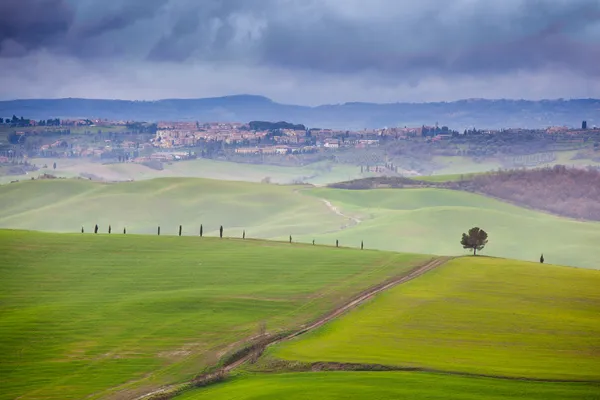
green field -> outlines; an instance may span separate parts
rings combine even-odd
[[[293,188],[271,185],[178,178],[161,179],[113,184],[96,183],[84,180],[59,180],[29,181],[0,187],[0,226],[4,227],[65,232],[78,232],[83,224],[90,231],[97,222],[105,233],[110,223],[116,232],[122,232],[124,226],[131,233],[156,234],[158,225],[162,227],[162,234],[177,234],[179,225],[183,225],[183,234],[188,235],[198,235],[201,223],[207,235],[217,235],[219,227],[223,225],[227,236],[241,237],[243,229],[247,231],[248,237],[260,238],[286,237],[291,234],[316,234],[337,228],[343,222],[343,218],[331,212],[321,200],[300,195]]]
[[[597,399],[600,388],[598,384],[566,383],[551,383],[508,381],[494,379],[470,378],[430,374],[397,372],[321,372],[319,373],[299,373],[249,376],[236,378],[229,382],[182,395],[176,400],[227,400],[231,399],[246,400],[277,400],[281,399],[298,400],[314,399],[331,400],[335,399],[378,400],[419,400],[423,399],[440,400],[486,399],[493,400],[507,399],[526,400],[590,400]]]
[[[404,367],[416,367],[442,371],[537,379],[600,380],[600,272],[573,268],[559,267],[482,257],[456,259],[419,278],[385,292],[368,304],[304,336],[271,349],[269,356],[287,360],[371,363]]]
[[[487,172],[497,170],[503,166],[498,160],[488,160],[481,162],[475,162],[471,157],[457,156],[434,156],[431,160],[441,167],[435,170],[435,175],[455,175]]]
[[[530,210],[471,193],[437,189],[382,189],[361,191],[317,188],[303,193],[328,200],[347,214],[357,216],[363,222],[348,229],[319,236],[320,241],[332,242],[338,239],[343,243],[355,244],[364,238],[366,246],[380,249],[444,255],[462,255],[466,253],[459,244],[461,233],[473,226],[478,226],[489,232],[489,242],[482,254],[502,257],[534,261],[543,253],[548,263],[600,269],[600,223],[582,222]],[[300,239],[308,241],[311,237],[300,235]]]
[[[369,174],[361,174],[358,166],[328,162],[320,162],[301,167],[288,167],[259,164],[245,164],[205,159],[200,159],[164,164],[164,170],[156,170],[140,164],[126,163],[103,164],[86,159],[67,159],[35,158],[28,161],[40,167],[46,165],[50,168],[44,168],[26,175],[0,177],[0,183],[6,183],[18,179],[28,179],[32,176],[36,177],[44,173],[67,178],[78,177],[82,174],[90,174],[107,181],[141,180],[170,177],[207,178],[221,180],[229,180],[255,182],[260,182],[265,178],[269,177],[273,183],[282,183],[286,184],[298,181],[321,185],[369,176]],[[54,162],[57,162],[57,170],[52,168]]]
[[[230,344],[258,333],[259,326],[263,321],[270,332],[296,327],[321,315],[360,291],[393,276],[404,274],[416,264],[425,262],[430,257],[260,241],[168,236],[54,234],[0,230],[0,388],[0,399],[54,399],[109,398],[118,391],[126,399],[164,384],[187,381],[217,360]]]
[[[437,183],[448,182],[452,182],[466,180],[470,179],[478,175],[486,174],[488,172],[484,172],[480,173],[457,174],[439,175],[421,176],[413,177],[414,180],[421,181]]]
[[[226,236],[240,237],[245,229],[248,237],[285,240],[292,234],[294,240],[309,243],[315,238],[319,244],[334,244],[337,239],[342,246],[358,247],[363,240],[367,248],[426,254],[451,255],[468,254],[459,244],[461,234],[473,226],[479,226],[489,233],[491,239],[482,254],[534,261],[543,253],[548,263],[600,269],[600,223],[576,221],[522,208],[472,193],[437,189],[383,189],[362,191],[273,185],[185,178],[166,178],[152,180],[111,184],[98,183],[82,180],[61,180],[29,181],[0,186],[0,227],[66,232],[78,232],[83,224],[88,232],[97,222],[104,233],[110,223],[115,232],[120,232],[125,225],[130,233],[154,234],[160,224],[163,234],[177,234],[178,226],[183,225],[183,235],[197,235],[201,223],[207,235],[216,235],[220,224],[224,226]]]

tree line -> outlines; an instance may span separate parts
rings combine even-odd
[[[474,227],[462,234],[460,242],[461,246],[465,249],[473,252],[473,256],[477,256],[477,253],[484,249],[488,242],[488,233],[484,230],[478,227]],[[219,228],[219,238],[223,240],[225,231],[222,225]],[[202,223],[199,228],[199,236],[204,237],[204,228]],[[179,225],[178,232],[178,236],[182,237],[183,231],[183,225]],[[93,229],[94,234],[98,234],[100,230],[99,226],[97,223]],[[108,225],[107,231],[108,235],[113,233],[112,225]],[[246,230],[244,229],[241,236],[242,241],[246,239]],[[545,263],[545,258],[542,253],[539,260],[540,263]],[[340,241],[336,238],[335,243],[336,248],[340,248]],[[161,236],[161,226],[157,226],[157,235]],[[364,241],[361,240],[359,249],[364,250]],[[289,235],[289,242],[290,244],[294,243],[292,235]],[[85,229],[82,225],[81,230],[81,234],[85,233]],[[127,234],[126,226],[124,227],[122,233]],[[312,245],[316,245],[316,242],[313,238]]]
[[[222,225],[219,228],[219,238],[223,239],[225,231]],[[93,228],[93,234],[100,234],[100,228],[97,223]],[[202,223],[199,228],[199,236],[204,238],[204,228]],[[179,225],[178,232],[178,236],[182,237],[183,233],[183,225]],[[106,232],[109,234],[113,233],[112,225],[108,225]],[[161,227],[160,224],[157,228],[157,236],[161,236]],[[246,232],[245,228],[242,232],[241,238],[245,240],[246,238]],[[340,243],[339,239],[335,239],[335,247],[340,247]],[[292,235],[289,235],[289,244],[294,243]],[[362,251],[364,248],[364,241],[361,240],[360,247]],[[81,226],[81,232],[82,234],[86,233],[85,227]],[[124,226],[122,233],[127,235],[127,230]],[[316,245],[316,242],[313,238],[312,245]]]
[[[524,169],[501,171],[487,174],[477,175],[467,180],[448,184],[452,188],[476,192],[513,202],[518,204],[564,216],[581,219],[600,221],[600,171],[594,169],[568,168],[564,166],[554,166],[545,168],[525,170]]]

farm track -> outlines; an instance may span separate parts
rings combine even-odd
[[[303,326],[298,330],[283,337],[277,337],[267,338],[262,344],[262,350],[269,346],[277,344],[284,341],[290,340],[308,332],[316,329],[369,300],[378,294],[393,287],[410,281],[444,264],[453,257],[439,257],[433,259],[425,264],[415,268],[406,275],[389,280],[366,290],[357,295],[345,304],[340,306],[312,323]],[[230,372],[236,368],[256,357],[256,352],[254,351],[221,367],[218,371],[202,375],[194,379],[194,382],[210,382],[220,375]],[[136,398],[133,400],[138,400],[165,399],[170,398],[166,393],[178,387],[172,386],[168,386]]]
[[[362,221],[361,219],[342,213],[339,208],[335,206],[329,201],[325,199],[321,199],[329,209],[336,214],[342,217],[347,218],[353,222],[349,225],[343,228],[350,227],[360,224]]]

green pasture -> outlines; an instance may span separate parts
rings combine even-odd
[[[244,164],[231,162],[202,159],[165,163],[163,170],[156,170],[140,164],[124,163],[105,164],[87,159],[71,159],[35,158],[28,161],[38,166],[46,165],[50,168],[43,168],[28,175],[5,177],[0,177],[0,183],[6,183],[16,179],[28,179],[32,176],[48,173],[61,177],[77,177],[83,174],[90,174],[107,181],[141,180],[170,177],[205,178],[220,180],[258,182],[268,177],[274,183],[280,183],[287,184],[298,181],[321,185],[360,178],[369,175],[360,173],[360,168],[352,165],[328,162],[315,163],[300,167],[289,167],[260,164]],[[54,162],[57,162],[57,170],[52,168]]]
[[[473,226],[481,227],[489,233],[489,243],[483,251],[485,255],[536,261],[543,252],[549,263],[600,269],[600,223],[573,220],[523,208],[483,196],[465,192],[437,189],[399,189],[349,190],[316,188],[302,193],[328,200],[346,215],[362,220],[358,225],[349,220],[345,221],[352,227],[321,235],[317,239],[330,243],[337,239],[343,244],[354,245],[363,239],[367,247],[388,250],[445,255],[461,255],[468,254],[459,244],[461,234]],[[299,235],[300,240],[308,241],[311,236]]]
[[[524,382],[418,373],[398,372],[318,372],[263,375],[253,375],[234,378],[230,381],[184,394],[175,398],[182,400],[227,400],[231,399],[244,400],[277,400],[282,399],[297,400],[316,399],[325,400],[344,399],[367,400],[422,400],[459,400],[472,399],[503,400],[507,399],[524,400],[590,400],[598,398],[599,384]]]
[[[335,229],[343,222],[343,218],[331,212],[321,199],[303,196],[298,193],[299,187],[294,188],[283,186],[237,182],[178,178],[160,179],[113,184],[97,183],[85,180],[53,180],[27,181],[0,187],[0,227],[66,232],[79,232],[83,225],[88,232],[98,223],[102,232],[106,232],[109,225],[117,232],[122,232],[124,226],[131,233],[156,234],[158,225],[162,227],[162,234],[177,234],[179,225],[183,225],[183,235],[198,235],[201,223],[206,235],[218,235],[219,226],[223,225],[227,236],[241,237],[244,229],[248,237],[259,238],[287,237],[291,234],[316,234]]]
[[[63,232],[79,232],[83,225],[88,232],[96,223],[104,233],[111,224],[114,231],[121,232],[125,226],[130,233],[155,234],[160,224],[163,234],[175,235],[182,224],[184,235],[198,235],[201,223],[205,234],[215,236],[223,224],[226,236],[241,237],[244,229],[248,237],[287,240],[291,234],[294,241],[334,245],[337,239],[341,246],[359,247],[362,240],[367,248],[425,254],[452,255],[468,254],[459,244],[461,234],[473,226],[479,226],[489,232],[489,242],[482,254],[523,260],[536,261],[543,252],[548,263],[600,269],[600,223],[573,220],[519,207],[483,196],[465,192],[436,189],[406,189],[346,190],[184,178],[164,178],[150,180],[110,184],[79,180],[59,180],[29,181],[0,186],[0,227]]]
[[[419,176],[413,177],[414,180],[421,181],[436,183],[449,182],[453,182],[471,179],[478,175],[485,174],[488,172],[483,172],[481,173],[454,174],[443,175],[439,175]]]
[[[291,329],[317,317],[361,291],[393,276],[404,274],[416,265],[427,261],[430,257],[393,253],[340,249],[263,241],[189,237],[126,235],[56,234],[0,230],[0,388],[0,399],[59,399],[106,398],[117,392],[126,399],[164,384],[189,380],[215,361],[237,341],[258,334],[260,324],[264,322],[268,332]]]
[[[440,167],[435,170],[435,175],[450,175],[489,172],[503,167],[500,161],[493,159],[485,160],[481,162],[475,162],[472,158],[463,156],[433,156],[432,161]]]
[[[417,279],[384,292],[371,302],[315,331],[271,349],[269,356],[283,359],[310,362],[325,361],[381,364],[405,367],[416,367],[442,371],[524,378],[575,380],[600,380],[600,271],[545,265],[482,257],[457,258]]]

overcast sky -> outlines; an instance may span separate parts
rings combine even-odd
[[[279,102],[311,105],[354,101],[395,102],[447,101],[465,98],[575,98],[600,97],[600,0],[214,0],[0,0],[0,99],[69,97],[143,99],[206,97],[246,93],[265,95]]]

